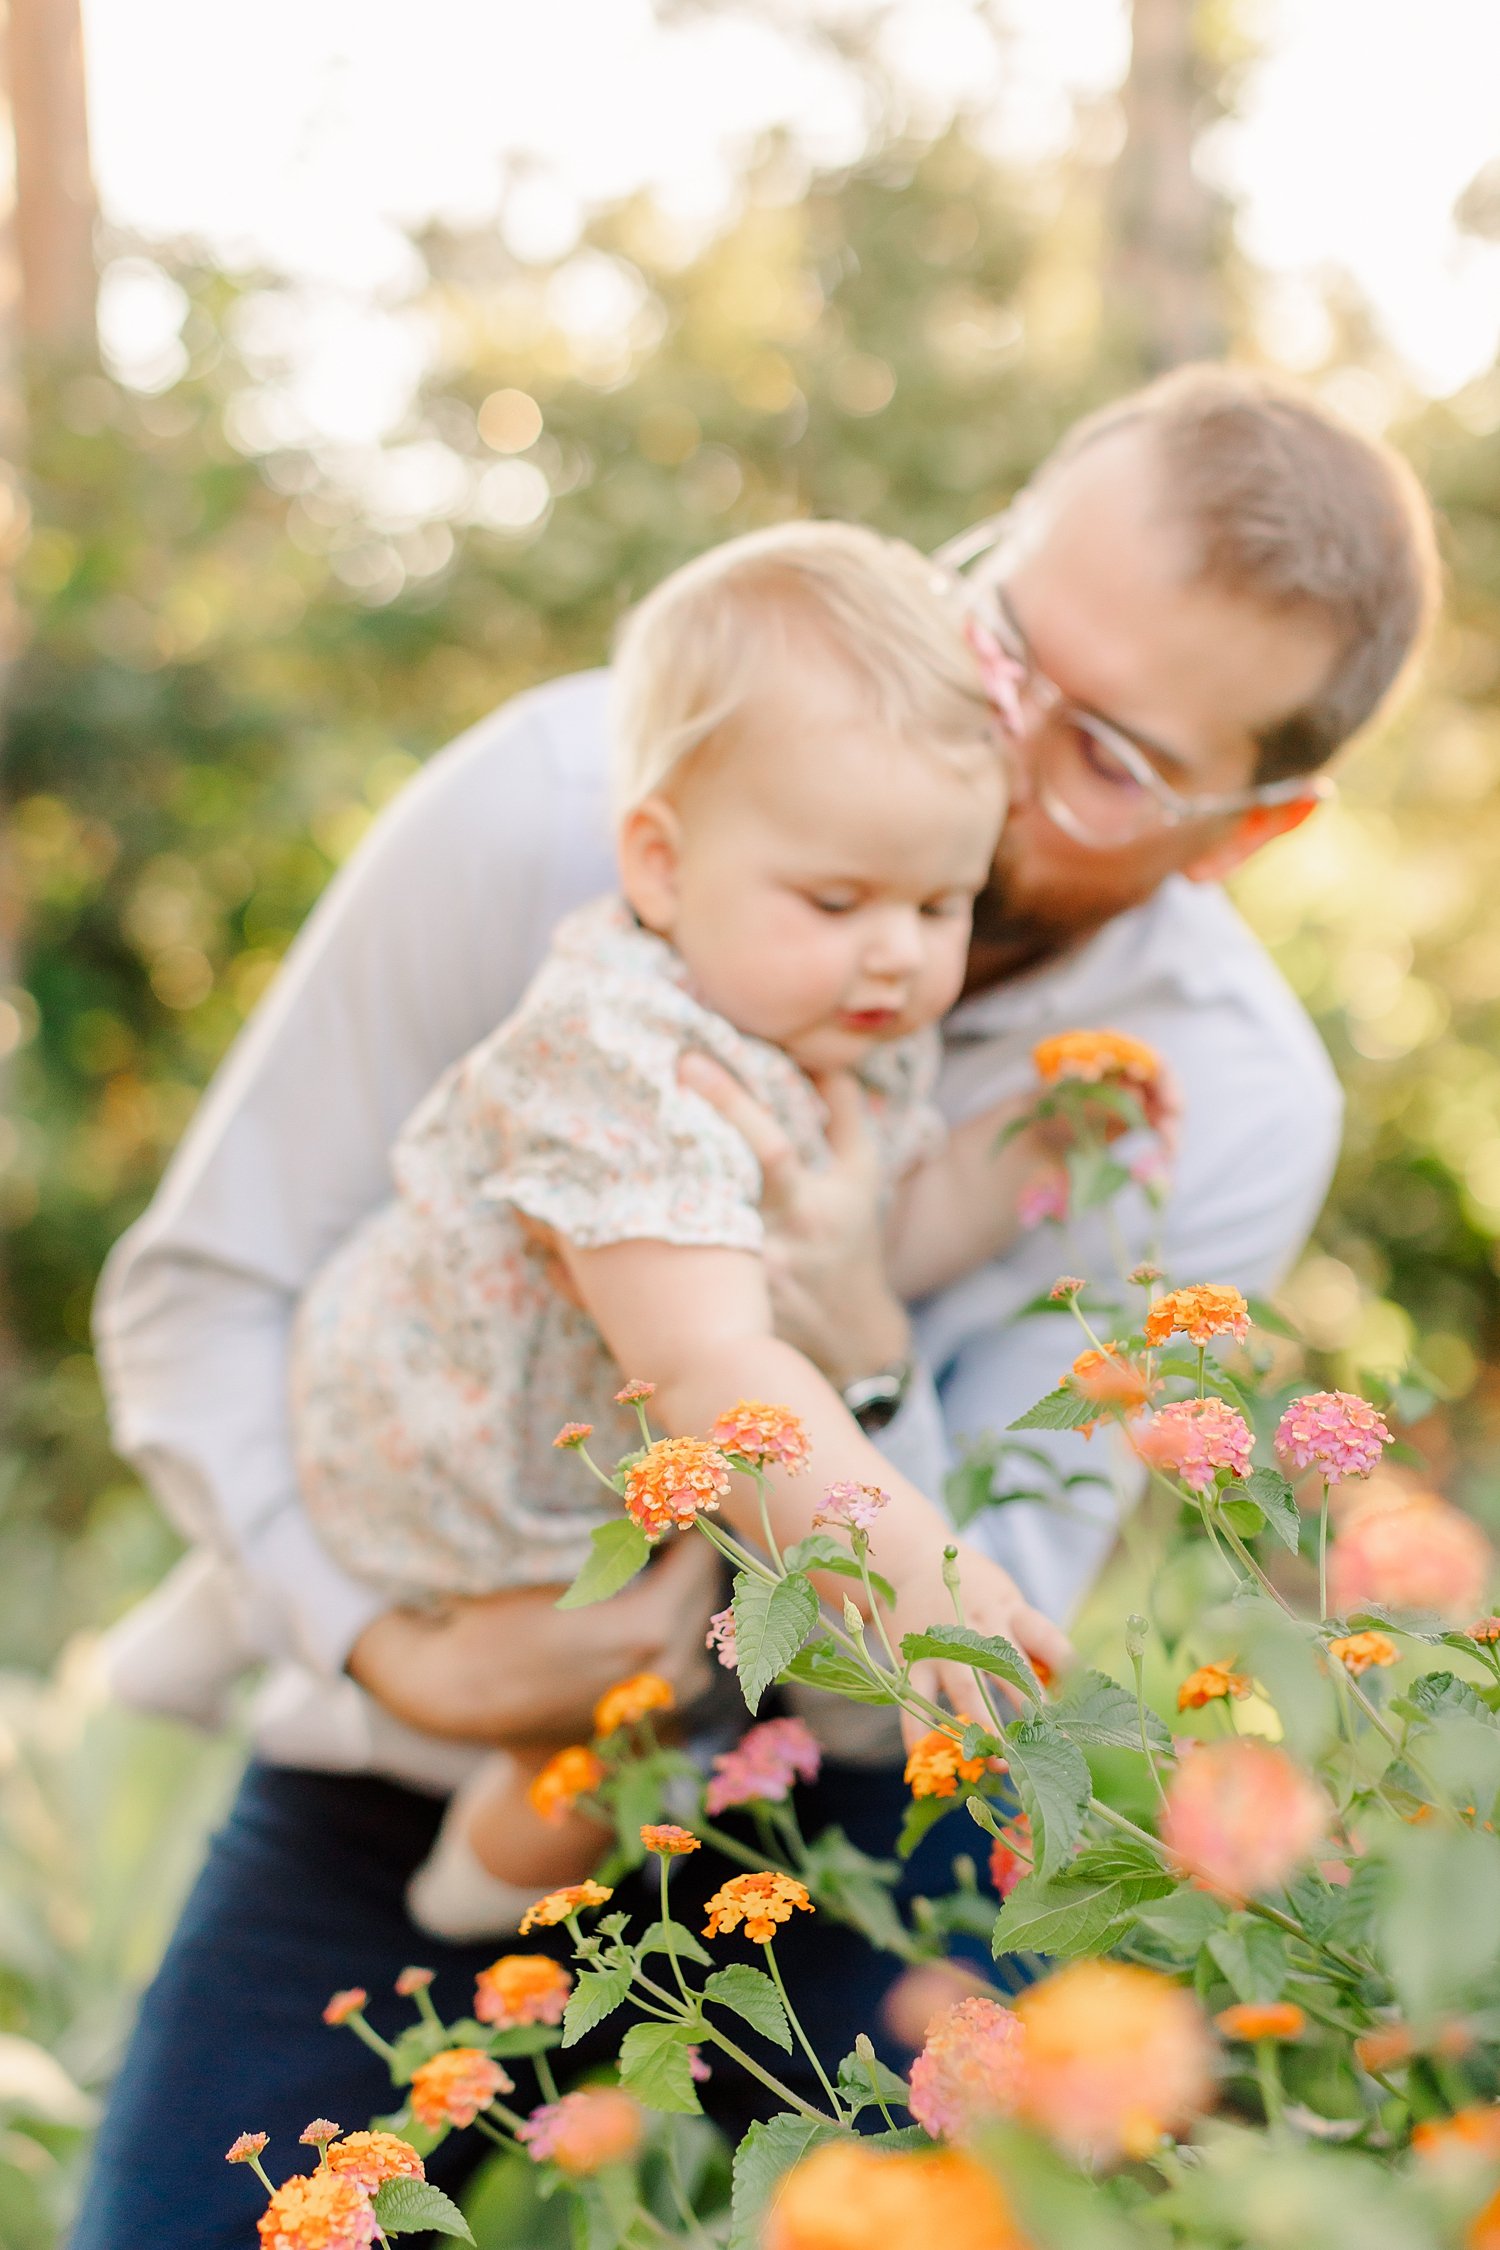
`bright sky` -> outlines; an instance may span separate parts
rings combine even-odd
[[[327,414],[352,436],[373,436],[401,407],[414,346],[363,309],[372,298],[398,298],[410,269],[399,229],[434,214],[480,219],[493,210],[503,180],[525,177],[508,219],[517,247],[548,255],[568,247],[584,205],[650,183],[687,215],[723,207],[739,152],[770,124],[790,122],[817,156],[837,161],[858,149],[862,123],[847,81],[794,37],[813,14],[860,13],[861,0],[771,0],[747,15],[725,0],[663,32],[640,0],[314,0],[84,0],[96,166],[107,215],[150,233],[202,235],[229,256],[261,255],[315,283],[325,329]],[[1500,155],[1500,4],[1483,0],[1255,0],[1268,58],[1254,74],[1243,118],[1220,132],[1206,158],[1241,200],[1245,247],[1278,278],[1271,340],[1291,362],[1318,355],[1314,279],[1332,267],[1350,272],[1419,380],[1442,393],[1488,366],[1500,342],[1500,248],[1462,241],[1450,224],[1453,201],[1480,167]],[[1009,0],[1012,43],[1000,69],[965,0],[901,0],[889,24],[890,48],[918,112],[943,113],[957,97],[990,107],[1003,146],[1041,157],[1066,140],[1074,96],[1104,93],[1119,79],[1127,53],[1125,0]],[[124,286],[104,314],[139,352],[171,310]]]

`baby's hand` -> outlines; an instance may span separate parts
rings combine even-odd
[[[960,1595],[965,1623],[981,1634],[1007,1638],[1029,1658],[1044,1682],[1069,1668],[1075,1660],[1075,1651],[1059,1627],[1025,1600],[1014,1580],[996,1563],[968,1545],[958,1547]],[[985,1695],[973,1670],[948,1659],[931,1660],[913,1666],[912,1685],[931,1701],[945,1700],[953,1711],[983,1721],[989,1713]],[[893,1618],[898,1635],[941,1624],[952,1615],[952,1600],[939,1569],[907,1575],[901,1586]],[[909,1747],[928,1729],[925,1721],[903,1713],[903,1732]],[[984,1676],[989,1693],[999,1690],[1003,1707],[1016,1699],[993,1675]]]

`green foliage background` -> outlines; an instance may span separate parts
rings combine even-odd
[[[30,631],[6,698],[6,900],[14,982],[0,1006],[0,1047],[13,1049],[0,1159],[9,1342],[0,1513],[0,1641],[10,1663],[40,1670],[75,1629],[115,1616],[165,1567],[171,1537],[108,1450],[89,1342],[90,1297],[104,1251],[146,1201],[197,1097],[320,891],[379,810],[434,748],[529,682],[604,658],[620,611],[673,564],[729,533],[792,512],[858,516],[931,546],[1007,500],[1070,420],[1141,372],[1101,311],[1105,173],[1086,161],[1016,179],[962,123],[930,142],[891,134],[851,171],[809,179],[789,149],[770,149],[723,232],[694,246],[645,202],[604,213],[555,269],[519,261],[495,230],[423,238],[424,285],[401,317],[423,325],[430,365],[406,422],[376,458],[309,441],[290,408],[283,346],[289,287],[270,276],[226,276],[181,247],[117,245],[170,273],[184,292],[186,371],[155,393],[92,370],[56,370],[33,390],[28,485],[0,515]],[[1500,819],[1500,369],[1439,408],[1408,398],[1367,337],[1350,328],[1322,378],[1344,403],[1387,420],[1444,510],[1451,611],[1416,699],[1349,763],[1342,803],[1247,872],[1241,900],[1319,1020],[1350,1090],[1350,1134],[1338,1186],[1289,1298],[1333,1377],[1393,1376],[1413,1352],[1454,1403],[1431,1437],[1442,1473],[1485,1506],[1500,1274],[1500,929],[1491,906]],[[118,2023],[78,2009],[101,1926],[91,1907],[69,1925],[34,1839],[33,1790],[19,1832],[36,1904],[32,1949],[0,1932],[0,2020],[62,2050],[86,2083],[101,2076]],[[0,2165],[17,2241],[44,2242],[52,2188]],[[136,1746],[149,1780],[116,1779],[111,1822],[158,1808],[168,1754]],[[205,1816],[224,1775],[213,1761],[191,1763],[189,1825]],[[16,1741],[53,1743],[34,1699],[14,1722]],[[133,1976],[155,1939],[139,1938],[114,1976]]]

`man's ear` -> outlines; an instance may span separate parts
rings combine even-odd
[[[645,927],[664,937],[671,937],[678,907],[681,828],[677,810],[664,795],[652,794],[633,807],[623,820],[618,837],[617,852],[623,894]]]
[[[1296,829],[1317,809],[1322,799],[1312,794],[1282,804],[1254,807],[1236,817],[1229,829],[1181,870],[1190,880],[1202,882],[1224,880],[1265,844]]]

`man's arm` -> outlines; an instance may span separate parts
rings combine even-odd
[[[358,1633],[384,1605],[325,1558],[300,1508],[290,1446],[287,1351],[296,1298],[322,1260],[389,1191],[388,1148],[407,1115],[443,1070],[509,1011],[540,958],[561,913],[610,885],[602,677],[559,682],[487,721],[433,761],[376,825],[309,919],[267,997],[217,1075],[151,1206],[112,1253],[100,1288],[95,1323],[116,1445],[142,1472],[181,1531],[244,1565],[256,1599],[256,1631],[266,1648],[337,1670]]]

